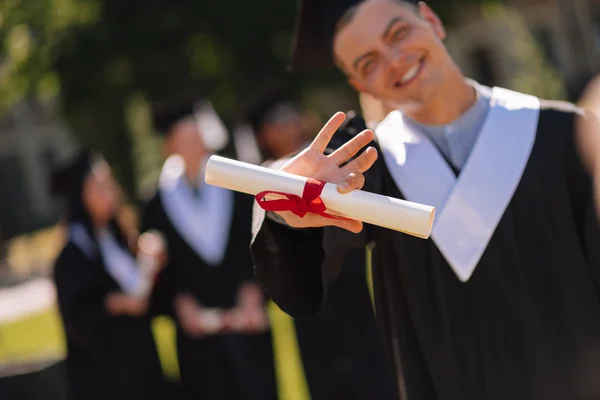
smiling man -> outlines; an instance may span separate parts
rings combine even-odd
[[[547,101],[505,89],[484,87],[465,78],[444,47],[445,29],[437,16],[426,4],[391,0],[367,0],[347,10],[348,4],[304,0],[294,65],[327,64],[326,60],[315,58],[326,49],[356,89],[396,107],[373,131],[365,130],[337,146],[329,142],[346,118],[342,112],[333,116],[309,147],[287,161],[281,170],[337,184],[340,192],[360,189],[435,206],[438,212],[430,240],[425,240],[356,221],[328,219],[312,213],[300,218],[290,212],[266,213],[255,205],[252,248],[257,275],[279,306],[294,317],[316,314],[337,274],[347,247],[373,245],[373,274],[378,321],[394,363],[399,394],[402,399],[555,399],[600,398],[600,303],[598,295],[600,272],[600,232],[594,198],[594,180],[598,175],[599,134],[595,120],[573,105]]]

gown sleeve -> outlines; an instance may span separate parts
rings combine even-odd
[[[335,227],[300,229],[292,228],[267,216],[255,201],[253,211],[251,249],[256,276],[272,299],[283,311],[296,318],[306,318],[314,316],[320,309],[328,290],[338,277],[347,251],[351,248],[360,248],[366,245],[370,227],[365,225],[362,232],[357,234]],[[366,127],[362,118],[354,117],[336,133],[328,151],[335,149]],[[376,192],[376,165],[364,175],[366,179],[364,190]]]
[[[108,336],[105,330],[108,324],[109,317],[105,307],[105,288],[94,269],[89,267],[90,262],[79,250],[73,247],[66,247],[55,263],[54,278],[57,290],[58,303],[66,333],[70,340],[77,342],[81,346],[97,349],[103,349],[104,341]]]

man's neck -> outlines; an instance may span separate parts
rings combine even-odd
[[[408,117],[419,123],[427,125],[446,125],[451,123],[456,120],[474,104],[477,98],[477,94],[475,88],[465,81],[464,76],[459,79],[454,79],[442,87],[437,95],[429,101],[425,107],[421,107],[416,111],[406,113]]]

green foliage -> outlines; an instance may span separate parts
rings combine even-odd
[[[136,180],[138,183],[138,194],[143,198],[147,198],[153,191],[158,178],[158,174],[164,159],[161,152],[161,143],[160,138],[156,135],[152,135],[151,119],[148,101],[142,94],[133,94],[128,101],[126,115],[132,138],[132,154],[135,161],[133,168]]]
[[[213,101],[217,110],[227,117],[233,117],[245,94],[274,77],[283,76],[296,4],[292,2],[265,0],[258,5],[254,3],[231,1],[212,2],[147,0],[103,1],[98,20],[93,24],[76,26],[57,49],[54,66],[61,83],[63,107],[67,119],[85,143],[101,149],[115,168],[120,179],[130,194],[134,194],[134,188],[140,184],[139,177],[152,177],[155,172],[149,165],[155,165],[158,154],[136,165],[132,162],[149,151],[157,152],[156,143],[152,144],[147,107],[148,103],[182,90],[198,86]]]
[[[53,69],[53,55],[56,48],[68,33],[71,27],[92,24],[98,13],[98,3],[94,1],[76,0],[2,0],[0,4],[0,108],[6,109],[27,95],[37,95],[43,99],[55,96],[59,89],[59,80]]]
[[[563,79],[560,74],[546,59],[542,50],[529,30],[526,23],[516,10],[497,5],[484,7],[484,19],[489,22],[491,29],[497,30],[496,34],[511,45],[502,47],[503,54],[498,55],[512,61],[510,79],[506,86],[514,90],[535,95],[541,98],[552,99],[565,99],[567,95],[566,89],[563,83]]]

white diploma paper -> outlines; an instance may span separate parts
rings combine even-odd
[[[321,194],[321,199],[327,208],[327,212],[382,227],[401,232],[425,239],[429,238],[433,224],[435,212],[434,207],[358,190],[345,194],[339,194],[335,184],[326,183]],[[302,197],[306,181],[305,177],[295,175],[218,156],[212,155],[208,161],[205,171],[205,180],[208,184],[252,195],[265,191],[277,191]]]

